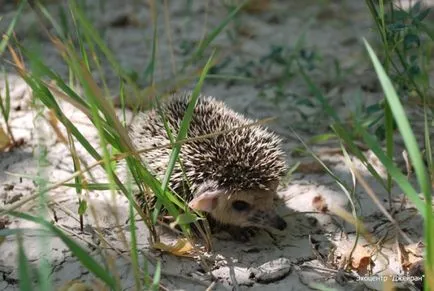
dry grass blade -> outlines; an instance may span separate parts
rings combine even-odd
[[[380,210],[391,223],[395,226],[398,231],[407,242],[408,243],[413,243],[413,242],[407,234],[402,231],[398,223],[390,214],[387,210],[382,204],[378,197],[376,195],[373,190],[362,176],[358,170],[353,166],[353,170],[356,177],[359,182],[360,185],[364,188],[366,192]]]
[[[63,143],[64,144],[68,144],[68,142],[66,138],[63,134],[59,127],[59,123],[57,118],[52,110],[51,109],[48,113],[48,121],[50,125],[55,133],[59,141]]]
[[[369,232],[364,225],[362,221],[356,218],[350,213],[344,209],[339,207],[334,206],[329,209],[330,212],[336,215],[344,220],[349,223],[355,226],[359,230],[361,235],[370,243],[374,243],[374,241],[375,241],[373,237]]]
[[[16,68],[20,75],[23,76],[23,73],[24,75],[26,68],[25,70],[25,65],[23,60],[19,57],[17,53],[14,49],[14,48],[9,45],[8,44],[8,48],[12,56],[12,58],[14,62]]]
[[[164,145],[157,147],[150,148],[140,149],[135,152],[139,153],[143,153],[152,151],[163,148],[169,148],[176,144],[181,144],[210,138],[214,137],[218,135],[226,134],[239,129],[244,128],[255,126],[269,122],[276,118],[266,118],[249,124],[227,130],[217,132],[200,136],[193,138],[177,141],[172,144],[168,143]],[[52,185],[47,187],[46,190],[48,192],[63,186],[71,180],[88,172],[98,166],[102,165],[104,161],[103,160],[99,160],[79,171],[74,172],[71,176]],[[5,215],[8,213],[21,207],[27,203],[37,198],[40,194],[33,194],[18,201],[12,204],[7,207],[1,208],[0,206],[0,216]],[[122,153],[112,158],[111,161],[116,161],[124,159],[131,155],[130,153]]]
[[[127,130],[122,125],[117,116],[111,104],[103,95],[102,91],[97,85],[84,64],[80,62],[80,67],[83,77],[90,86],[94,96],[98,99],[99,103],[97,104],[101,106],[100,110],[107,116],[108,116],[113,123],[114,128],[120,136],[120,140],[128,150],[133,151],[134,148],[128,134]]]
[[[54,85],[47,82],[45,82],[45,84],[50,90],[54,95],[69,103],[78,109],[89,118],[91,118],[91,113],[89,109],[78,102],[77,101],[61,91],[55,86]]]
[[[1,152],[5,150],[10,147],[11,141],[9,137],[0,125],[0,152]]]

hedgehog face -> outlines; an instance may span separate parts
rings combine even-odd
[[[268,190],[257,190],[241,191],[228,194],[220,190],[209,190],[199,194],[188,204],[194,209],[207,212],[217,221],[221,223],[235,225],[241,227],[273,228],[281,230],[285,229],[287,224],[281,217],[276,214],[274,206],[274,198],[276,198],[276,189]]]

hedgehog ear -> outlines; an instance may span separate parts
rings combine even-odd
[[[195,210],[207,212],[211,212],[217,205],[217,201],[218,197],[223,193],[219,190],[213,190],[209,191],[209,190],[198,194],[194,199],[189,202],[189,207]]]

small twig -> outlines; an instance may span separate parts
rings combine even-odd
[[[409,159],[408,152],[405,150],[403,150],[402,155],[405,162],[407,173],[406,177],[408,178],[406,179],[410,179],[412,172],[412,167],[411,163]],[[406,204],[408,200],[407,196],[404,195],[401,201],[400,210],[402,210],[404,209]]]
[[[6,129],[11,139],[11,143],[13,147],[14,146],[18,143],[15,138],[13,134],[12,130],[8,121],[5,121]]]
[[[229,271],[230,278],[233,286],[233,290],[238,291],[240,291],[240,288],[236,279],[234,267],[232,260],[229,258],[227,258],[228,263]]]
[[[219,135],[224,134],[240,129],[254,126],[268,122],[274,119],[273,117],[264,119],[231,129],[203,135],[193,138],[186,139],[175,142],[172,144],[169,143],[161,146],[149,148],[142,149],[135,152],[134,154],[144,153],[159,149],[170,148],[175,145],[183,144],[185,143],[197,141],[214,137]],[[89,171],[99,165],[103,164],[105,160],[99,160],[82,170],[74,172],[71,176],[57,183],[46,188],[44,192],[46,193],[59,187],[73,179]],[[5,215],[9,212],[17,209],[27,203],[37,198],[40,194],[39,192],[28,197],[26,197],[9,206],[10,207],[0,208],[0,216]],[[127,152],[125,153],[119,154],[109,160],[112,161],[118,161],[124,159],[134,153]]]
[[[105,161],[101,160],[100,160],[88,167],[83,170],[74,172],[71,176],[57,183],[46,188],[44,192],[42,193],[36,193],[27,197],[25,197],[22,199],[14,203],[8,207],[0,208],[0,216],[6,215],[7,213],[17,209],[22,206],[31,201],[35,199],[41,195],[45,193],[47,193],[57,188],[62,186],[66,183],[78,176],[90,170],[103,163]]]
[[[372,189],[365,180],[355,167],[353,167],[353,170],[356,177],[361,185],[365,190],[366,192],[371,198],[388,220],[395,226],[398,231],[409,244],[413,243],[413,242],[408,235],[403,232],[397,222],[390,214],[381,203],[380,201]]]
[[[209,286],[205,291],[211,291],[214,287],[216,283],[214,282],[216,281],[212,281],[210,285]]]
[[[402,155],[405,162],[407,173],[407,179],[409,179],[412,173],[412,167],[411,163],[409,159],[408,152],[405,150],[403,150]]]
[[[299,268],[305,268],[317,270],[327,272],[334,274],[337,274],[342,272],[342,269],[337,270],[324,267],[315,266],[307,265],[300,265]],[[352,279],[357,279],[357,276],[353,275],[352,273],[346,272],[344,270],[344,275],[349,277]]]
[[[73,219],[80,223],[80,220],[76,218],[74,213],[70,210],[66,208],[57,201],[53,199],[52,200],[50,196],[50,202],[54,204],[68,216]]]

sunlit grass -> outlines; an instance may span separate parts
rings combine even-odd
[[[89,211],[84,192],[100,190],[110,190],[113,200],[119,191],[129,200],[129,215],[130,243],[128,244],[122,231],[119,232],[121,241],[129,247],[137,290],[141,290],[141,285],[156,291],[160,287],[161,263],[157,262],[152,279],[147,268],[139,265],[139,256],[136,233],[136,217],[138,213],[150,231],[153,243],[159,241],[155,226],[157,222],[157,216],[160,206],[165,208],[179,226],[186,237],[191,237],[190,224],[198,220],[185,219],[182,215],[197,216],[188,210],[187,203],[167,188],[173,168],[177,162],[181,146],[185,139],[196,102],[213,61],[212,54],[200,72],[190,76],[184,74],[189,82],[197,80],[197,84],[191,96],[191,102],[180,127],[180,132],[174,137],[172,145],[173,149],[165,177],[161,182],[150,173],[130,139],[125,121],[125,88],[128,87],[128,94],[134,94],[139,98],[147,89],[142,89],[121,66],[102,38],[75,1],[70,1],[68,7],[69,11],[62,10],[60,22],[39,2],[35,7],[40,21],[46,20],[54,26],[55,34],[45,31],[62,57],[69,70],[69,80],[65,81],[57,73],[47,66],[38,54],[14,41],[9,48],[17,71],[32,89],[34,98],[48,109],[66,130],[68,147],[72,157],[72,163],[76,172],[73,183],[62,183],[56,186],[66,186],[75,188],[79,202],[78,214],[83,228],[83,216]],[[95,260],[81,247],[54,224],[49,223],[44,213],[37,217],[7,209],[6,213],[38,224],[60,238],[83,265],[93,274],[113,290],[119,290],[121,286],[113,266],[100,263],[114,261],[109,259]],[[100,144],[95,145],[78,129],[63,110],[60,101],[69,103],[84,114],[96,128]],[[115,71],[121,81],[122,121],[118,116],[111,101],[101,65],[102,61],[107,61]],[[94,166],[102,167],[107,176],[107,182],[91,182],[86,179],[88,167],[84,166],[75,148],[76,143],[80,144],[96,162]],[[221,31],[235,16],[241,6],[235,9],[216,28],[212,30],[200,44],[192,58],[196,61],[203,58],[206,50]],[[158,40],[156,22],[154,22],[152,52],[148,67],[143,73],[143,78],[149,81],[151,88],[156,86],[154,74],[156,59],[156,44]],[[157,198],[157,207],[154,211],[146,206],[143,210],[134,199],[133,189],[138,189],[144,196],[151,191]],[[116,160],[125,159],[128,181],[121,181],[117,174]],[[20,275],[26,276],[28,267],[25,253],[20,247]],[[37,281],[42,291],[51,289],[49,278],[44,271],[42,277]],[[104,88],[98,85],[90,72],[96,68]],[[45,184],[40,185],[45,185],[37,195],[43,199],[51,188]],[[8,33],[8,41],[15,22],[25,5],[23,1]],[[32,283],[28,281],[22,284],[22,290],[32,290]],[[121,225],[117,213],[112,212],[117,225]],[[46,265],[49,255],[41,261],[44,265],[42,271],[47,270]],[[2,106],[2,113],[7,118],[6,110],[9,106]],[[67,17],[72,17],[73,27],[69,26]],[[2,51],[7,45],[7,41],[2,41],[1,45]],[[24,56],[29,65],[25,66],[20,55]],[[210,245],[207,232],[201,232]],[[83,93],[77,93],[76,86],[83,88]],[[41,207],[46,204],[46,200],[41,200]],[[3,103],[9,104],[9,99],[5,99]],[[77,40],[77,44],[72,43],[73,38]],[[49,247],[46,241],[42,245]],[[184,68],[192,64],[188,62]],[[109,255],[102,252],[103,257]],[[47,181],[42,178],[41,183]]]
[[[135,290],[146,288],[158,291],[163,271],[160,260],[155,264],[153,274],[149,273],[146,257],[141,254],[137,244],[137,223],[144,223],[151,233],[151,245],[160,241],[156,228],[160,212],[163,207],[173,219],[172,227],[176,225],[181,229],[181,235],[194,240],[191,224],[195,225],[209,250],[211,243],[209,229],[198,222],[204,219],[200,214],[190,211],[186,203],[178,194],[171,191],[168,186],[175,165],[180,162],[179,156],[181,147],[186,141],[189,125],[193,115],[193,110],[205,81],[209,79],[241,80],[253,83],[255,78],[214,74],[209,74],[211,68],[218,60],[218,55],[212,48],[212,43],[234,19],[248,1],[244,1],[230,11],[222,21],[199,41],[179,70],[173,65],[174,81],[156,79],[155,70],[158,59],[158,44],[161,37],[157,32],[158,1],[150,1],[152,16],[152,45],[148,48],[151,53],[145,68],[136,74],[148,85],[144,89],[118,61],[105,42],[100,32],[92,24],[79,2],[70,1],[66,9],[62,9],[58,20],[39,2],[34,7],[38,12],[38,16],[52,25],[55,33],[46,32],[68,67],[68,79],[64,78],[45,64],[41,56],[12,38],[13,29],[25,5],[23,0],[5,35],[0,43],[0,57],[8,46],[18,72],[31,88],[35,99],[53,114],[66,130],[68,150],[71,154],[74,173],[67,181],[60,181],[56,184],[48,184],[47,176],[39,175],[37,194],[7,209],[0,209],[0,215],[10,215],[34,222],[47,232],[41,238],[41,247],[48,248],[48,235],[59,237],[84,267],[113,290],[122,289],[115,267],[109,264],[108,254],[102,251],[100,257],[94,258],[80,245],[48,219],[44,210],[35,216],[17,211],[19,207],[31,199],[39,198],[41,209],[47,204],[46,196],[52,190],[59,187],[74,188],[79,204],[76,214],[80,217],[80,228],[83,229],[83,219],[90,210],[84,194],[93,191],[110,191],[113,202],[119,192],[128,199],[128,228],[130,232],[129,242],[121,228],[118,237],[128,249],[134,274]],[[428,275],[434,273],[434,236],[431,191],[434,168],[431,143],[429,116],[432,111],[428,95],[429,81],[421,80],[410,74],[404,53],[388,38],[387,9],[383,1],[366,1],[367,6],[373,16],[382,46],[376,53],[366,42],[367,49],[383,89],[382,117],[377,119],[384,134],[383,141],[371,133],[368,123],[354,124],[353,128],[342,120],[299,62],[299,72],[309,89],[331,120],[332,133],[326,133],[313,138],[308,142],[317,143],[332,139],[339,139],[348,168],[352,167],[350,154],[360,160],[370,173],[389,194],[389,209],[393,198],[392,187],[397,184],[425,220],[424,233],[426,252],[425,268]],[[168,92],[192,82],[196,82],[189,105],[178,133],[173,133],[165,126],[171,142],[167,145],[172,151],[163,180],[154,177],[141,159],[140,153],[151,149],[136,149],[128,135],[126,112],[128,95],[134,95],[140,102],[132,109],[157,107]],[[402,78],[408,80],[421,99],[424,111],[424,153],[417,143],[392,76],[398,72],[404,72]],[[394,163],[393,156],[396,127],[404,140],[424,199],[419,196],[419,191]],[[356,245],[359,234],[369,236],[359,223],[359,208],[354,185],[347,185],[337,176],[312,152],[308,150],[326,170],[347,196],[351,203],[351,214],[340,213],[356,226]],[[15,235],[17,239],[20,285],[20,290],[35,290],[29,274],[30,267],[23,244],[25,231],[19,229],[14,232],[1,231],[1,235]],[[62,102],[69,103],[86,116],[96,129],[99,141],[95,144],[79,130],[62,108]],[[119,79],[121,117],[113,106],[102,63],[108,63]],[[383,178],[371,164],[358,145],[359,140],[363,141],[378,158],[387,171],[387,179]],[[10,111],[9,87],[6,82],[6,96],[0,96],[0,109],[9,134],[13,141],[13,134],[8,126]],[[47,290],[51,289],[48,273],[48,255],[41,263],[38,285],[42,289]],[[155,209],[139,206],[134,198],[136,189],[143,195],[155,195],[157,202]],[[107,181],[94,181],[89,173],[96,167],[100,167],[106,174]],[[76,145],[82,146],[92,159],[91,166],[84,164],[76,149]],[[118,175],[118,162],[123,160],[126,166],[127,180],[122,182]],[[370,195],[373,201],[388,219],[394,222],[388,211],[374,195]],[[294,52],[287,60],[287,66],[291,67],[298,62]],[[421,30],[430,34],[422,22],[422,13],[419,25]],[[119,214],[114,210],[112,214],[119,227]],[[158,95],[154,105],[146,96]],[[41,163],[46,162],[42,151],[37,157]],[[427,288],[434,290],[432,282],[426,280]],[[300,49],[301,41],[297,41],[296,52]],[[315,287],[322,290],[330,290],[323,286]],[[97,82],[91,72],[97,72]],[[20,55],[26,59],[27,68]],[[353,179],[358,178],[357,173],[353,173]],[[76,88],[84,89],[81,94]],[[142,221],[135,221],[138,215]],[[429,70],[427,65],[422,71]]]

